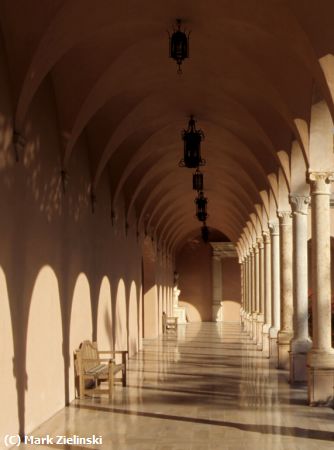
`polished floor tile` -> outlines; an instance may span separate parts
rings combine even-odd
[[[53,445],[58,448],[79,450],[85,448],[121,450],[280,450],[320,450],[334,448],[334,411],[329,408],[313,408],[306,405],[306,386],[291,387],[287,382],[288,372],[275,369],[236,324],[197,323],[179,327],[178,334],[172,332],[156,340],[146,341],[141,351],[129,361],[128,387],[117,386],[113,400],[109,404],[107,397],[93,398],[74,402],[36,430],[35,435],[102,436],[102,444]],[[51,445],[38,448],[50,448]]]

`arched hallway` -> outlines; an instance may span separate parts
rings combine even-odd
[[[332,449],[334,438],[334,411],[330,408],[315,409],[306,406],[307,391],[305,386],[292,387],[287,384],[288,373],[285,369],[277,371],[261,353],[246,333],[242,332],[239,324],[217,323],[192,323],[180,328],[178,334],[171,332],[158,339],[147,340],[142,350],[129,361],[129,386],[124,390],[120,386],[116,388],[115,397],[111,403],[99,398],[76,401],[37,430],[34,435],[54,434],[89,436],[93,434],[103,437],[103,445],[95,448],[111,448],[115,450],[230,450],[253,449],[262,450]]]
[[[166,393],[159,407],[168,415],[184,396],[190,408],[201,399],[212,405],[221,421],[241,422],[254,399],[247,386],[281,411],[309,417],[309,429],[325,432],[328,409],[314,409],[310,406],[334,406],[334,0],[0,0],[0,367],[4,409],[0,409],[0,448],[6,435],[28,434],[62,410],[64,424],[77,405],[78,385],[74,354],[84,340],[97,341],[98,348],[127,352],[130,362],[130,378],[136,378],[136,364],[153,364],[151,372],[139,373],[137,383],[164,383],[162,373],[181,367],[180,390],[187,380],[196,393]],[[244,334],[241,338],[236,330],[236,348],[245,358],[229,353],[223,341],[220,354],[202,353],[209,366],[224,359],[221,378],[184,377],[183,345],[192,346],[182,341],[181,327],[178,334],[179,362],[174,362],[175,350],[159,353],[157,349],[175,345],[173,336],[161,337],[166,317],[192,332],[204,322],[202,340],[206,341],[205,329],[218,330],[228,322],[241,323]],[[229,414],[231,398],[241,406],[239,418],[226,416],[217,406],[224,399]],[[240,370],[230,382],[231,392],[222,392],[219,381],[230,376],[237,358]],[[258,363],[269,378],[257,388],[253,379]],[[133,385],[118,393],[118,404],[135,394]],[[129,430],[127,421],[136,419],[125,414],[119,416],[119,428]],[[204,370],[194,354],[192,371]],[[140,394],[149,406],[149,389],[143,389]],[[254,432],[231,427],[230,433],[250,433]],[[255,412],[256,426],[267,419]]]

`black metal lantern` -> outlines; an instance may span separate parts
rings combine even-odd
[[[205,243],[209,242],[209,231],[208,227],[207,227],[205,222],[204,222],[202,227],[201,228],[201,234],[202,238]]]
[[[180,74],[182,73],[181,66],[183,60],[189,57],[189,34],[184,33],[186,32],[181,30],[181,20],[177,18],[177,30],[174,30],[172,35],[169,34],[170,53],[170,57],[174,59],[178,65],[178,69],[177,73]]]
[[[206,221],[207,215],[207,199],[202,191],[200,191],[197,198],[195,199],[196,207],[196,215],[199,221],[204,222]]]
[[[201,191],[204,189],[203,184],[203,173],[202,173],[197,169],[195,173],[193,175],[193,190],[200,191]]]
[[[201,158],[201,142],[204,138],[204,134],[202,130],[196,129],[195,125],[195,121],[193,116],[191,116],[188,124],[188,128],[182,132],[182,138],[184,142],[184,157],[179,163],[179,167],[196,168],[205,165],[205,160]]]

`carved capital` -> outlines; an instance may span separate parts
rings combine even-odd
[[[277,215],[279,219],[279,225],[282,226],[287,226],[291,225],[291,218],[292,216],[291,211],[277,211]]]
[[[258,254],[259,252],[259,248],[257,242],[253,243],[253,250],[254,254]]]
[[[270,231],[270,235],[272,236],[279,235],[279,225],[278,221],[271,221],[267,223]]]
[[[263,236],[263,240],[265,245],[268,244],[270,244],[270,234],[269,230],[266,230],[262,232]]]
[[[221,259],[221,250],[216,248],[213,248],[212,254],[212,258],[217,261],[220,261]]]
[[[264,241],[262,236],[258,236],[256,240],[257,240],[257,245],[259,249],[264,248]]]
[[[309,171],[308,176],[308,182],[310,183],[311,189],[311,194],[314,195],[330,195],[330,184],[334,179],[334,172],[329,171],[325,172]]]
[[[290,194],[289,198],[293,214],[298,214],[307,215],[308,213],[308,209],[310,202],[310,196],[294,194]]]

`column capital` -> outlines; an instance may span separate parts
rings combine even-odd
[[[264,241],[262,236],[258,236],[256,240],[257,241],[257,245],[259,249],[264,248]]]
[[[310,202],[310,196],[306,195],[298,194],[289,194],[289,199],[293,214],[298,214],[307,215],[308,213],[308,209]]]
[[[334,179],[334,172],[330,171],[315,171],[309,170],[307,180],[309,184],[310,182],[311,188],[311,194],[317,194],[330,195],[330,184]]]
[[[264,244],[269,244],[270,242],[270,232],[269,230],[265,230],[262,232]]]
[[[216,248],[213,248],[212,254],[212,258],[215,260],[220,261],[221,259],[221,250]]]
[[[268,226],[270,231],[270,235],[272,236],[279,235],[279,225],[278,221],[274,221],[276,220],[268,222]]]
[[[259,249],[258,244],[256,241],[254,244],[253,242],[253,248],[254,254],[255,254],[259,253]]]
[[[277,212],[277,216],[279,219],[279,225],[282,226],[290,225],[291,221],[290,218],[291,220],[292,215],[291,210],[278,210]]]

